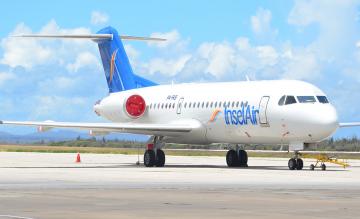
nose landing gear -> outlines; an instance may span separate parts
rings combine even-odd
[[[295,151],[295,154],[293,158],[289,159],[288,164],[288,168],[291,170],[302,170],[303,168],[303,160],[299,157],[300,155],[301,154],[297,151]]]

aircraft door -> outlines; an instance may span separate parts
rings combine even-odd
[[[263,96],[260,101],[259,106],[259,122],[261,126],[269,126],[269,124],[267,116],[267,110],[268,104],[270,97],[268,96]]]
[[[182,107],[184,99],[185,98],[181,97],[178,102],[177,107],[177,114],[181,114],[181,110],[183,106]]]

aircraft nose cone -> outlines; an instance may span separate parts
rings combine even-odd
[[[318,130],[316,131],[322,136],[325,138],[329,136],[335,132],[338,127],[338,118],[336,110],[332,105],[328,104],[329,105],[325,105],[322,107],[320,109],[316,114],[315,118],[314,119],[315,126],[316,126]]]
[[[332,105],[329,105],[325,111],[324,109],[324,125],[334,128],[337,128],[338,124],[338,118],[337,113],[335,109]]]

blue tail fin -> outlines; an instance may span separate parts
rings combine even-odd
[[[122,42],[117,32],[114,28],[110,27],[106,27],[97,32],[100,34],[112,34],[112,39],[107,39],[95,40],[98,44],[104,70],[110,93],[133,89],[135,88],[153,86],[158,84],[153,82],[134,74],[131,67],[129,60],[126,53]]]

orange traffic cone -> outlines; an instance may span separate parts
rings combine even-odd
[[[75,161],[76,163],[80,163],[81,162],[80,153],[78,153]]]

